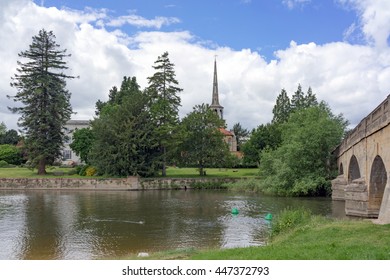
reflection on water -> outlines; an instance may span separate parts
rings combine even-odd
[[[192,191],[178,191],[100,192],[32,191],[20,192],[0,191],[0,259],[105,259],[116,258],[130,253],[145,252],[182,248],[220,247],[224,248],[265,245],[271,223],[263,218],[269,212],[275,214],[286,208],[307,207],[314,213],[344,218],[344,203],[332,201],[328,199],[296,198],[285,198],[257,195],[238,195],[223,191]],[[231,214],[232,207],[240,210],[238,215]]]

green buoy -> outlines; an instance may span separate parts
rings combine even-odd
[[[233,208],[231,212],[233,215],[237,215],[239,212],[237,208]]]
[[[269,213],[267,215],[266,213],[265,219],[268,220],[272,220],[272,215],[273,214]]]

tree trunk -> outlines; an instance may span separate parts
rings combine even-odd
[[[46,168],[46,160],[44,159],[40,159],[38,165],[38,175],[44,175],[48,174],[46,172],[45,166]]]
[[[166,177],[166,149],[164,145],[162,148],[163,152],[163,156],[162,169],[162,176],[165,177]]]

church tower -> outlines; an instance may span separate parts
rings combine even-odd
[[[223,119],[223,109],[224,107],[219,104],[218,82],[217,77],[217,67],[216,60],[215,58],[214,65],[214,70],[213,87],[212,98],[212,102],[210,106],[211,109],[216,112],[218,116],[222,119]]]

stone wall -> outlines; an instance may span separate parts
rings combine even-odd
[[[12,189],[61,190],[145,190],[168,189],[180,189],[193,188],[201,185],[202,184],[209,186],[220,186],[222,183],[235,181],[239,179],[225,178],[154,178],[146,179],[135,177],[129,177],[125,178],[104,179],[84,178],[77,179],[69,178],[0,178],[0,190]]]

